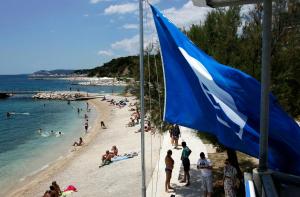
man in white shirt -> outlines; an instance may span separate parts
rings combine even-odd
[[[210,160],[208,159],[206,159],[205,155],[202,151],[200,154],[200,158],[197,163],[197,169],[200,169],[201,173],[202,187],[203,187],[204,195],[206,197],[211,197],[213,187],[212,180],[212,165]]]

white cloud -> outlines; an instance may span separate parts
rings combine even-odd
[[[138,24],[126,24],[122,26],[124,29],[138,29]]]
[[[126,38],[122,40],[118,41],[115,42],[111,44],[111,49],[115,51],[117,50],[120,51],[127,52],[128,55],[135,55],[139,53],[139,34],[136,35],[130,38]],[[149,34],[145,34],[147,35],[144,35],[144,50],[145,50],[151,45],[155,45],[155,41],[156,39],[157,41],[157,37],[155,35],[154,37]],[[154,46],[150,47],[151,48]],[[153,42],[154,44],[152,44]]]
[[[130,55],[137,54],[137,53],[139,46],[139,35],[136,35],[130,38],[126,38],[124,39],[111,44],[111,48],[115,50],[122,50],[128,52]]]
[[[110,50],[100,50],[100,52],[99,50],[97,54],[101,56],[113,56],[113,52]]]
[[[89,17],[89,14],[85,14],[82,16],[86,17]]]
[[[121,4],[111,5],[104,10],[104,14],[110,15],[113,14],[122,14],[131,13],[137,10],[138,10],[138,4],[136,3],[124,3],[126,4]]]
[[[192,1],[189,1],[180,8],[173,7],[168,9],[162,10],[162,13],[169,19],[177,26],[182,28],[183,27],[187,29],[193,24],[198,24],[205,21],[207,14],[213,9],[206,7],[202,8],[193,6]],[[138,34],[134,36],[117,41],[111,44],[111,51],[114,51],[114,53],[125,52],[129,55],[134,55],[138,54],[139,48],[139,36]],[[156,33],[155,27],[153,22],[152,13],[148,6],[146,11],[145,9],[145,14],[147,15],[145,19],[144,38],[144,42],[145,50],[150,43],[156,43],[158,39]],[[134,12],[138,10],[137,4],[131,9],[124,9],[127,11],[121,11],[121,6],[126,5],[124,4],[120,5],[113,5],[119,7],[109,7],[110,9],[107,8],[105,12],[107,14],[113,14],[117,13],[121,14],[125,13]],[[131,29],[138,28],[138,24],[126,24],[121,27],[127,29]],[[158,0],[154,0],[158,2]]]
[[[180,27],[184,27],[188,28],[193,24],[199,24],[200,22],[204,22],[208,13],[212,10],[212,8],[206,7],[197,7],[193,5],[192,1],[190,1],[185,4],[181,8],[177,9],[173,7],[162,11],[166,17],[170,19],[173,23]]]
[[[90,0],[91,5],[92,4],[96,4],[104,1],[109,1],[107,0]]]
[[[153,5],[160,3],[160,0],[149,0],[149,3]]]

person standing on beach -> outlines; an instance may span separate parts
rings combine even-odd
[[[80,108],[77,108],[77,113],[80,114]]]
[[[202,151],[200,154],[200,158],[197,163],[197,169],[200,169],[201,173],[201,178],[204,194],[205,197],[211,197],[213,187],[212,180],[212,165],[210,160],[206,158],[204,153]]]
[[[172,134],[173,142],[175,143],[175,147],[173,148],[177,149],[178,145],[178,141],[180,136],[180,130],[178,125],[176,124],[175,124],[172,129]]]
[[[165,170],[166,174],[165,187],[165,191],[168,192],[169,192],[169,189],[175,189],[170,186],[170,181],[172,176],[172,172],[174,165],[174,161],[172,157],[171,158],[172,154],[172,152],[173,151],[169,150],[168,149],[167,154],[165,158],[165,166],[166,164]]]
[[[174,146],[174,142],[173,133],[173,124],[169,129],[170,139],[171,145]]]
[[[85,131],[87,134],[88,128],[88,120],[86,120],[84,127],[85,125]]]
[[[89,110],[89,104],[90,103],[86,102],[86,106],[88,108],[86,108],[88,112]]]
[[[184,176],[183,180],[179,181],[182,183],[188,182],[187,183],[185,186],[189,186],[190,184],[190,173],[189,175],[190,168],[190,164],[189,155],[190,155],[192,151],[190,150],[186,144],[186,142],[182,142],[182,146],[183,148],[181,156],[182,163],[184,168]]]

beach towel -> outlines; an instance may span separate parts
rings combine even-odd
[[[71,191],[77,192],[77,188],[75,186],[71,185],[69,185],[64,191],[64,192]]]
[[[126,153],[122,155],[113,157],[110,162],[108,162],[106,161],[102,163],[99,167],[100,168],[106,165],[108,165],[114,162],[126,160],[132,158],[136,156],[138,156],[138,152],[129,152],[131,153]]]

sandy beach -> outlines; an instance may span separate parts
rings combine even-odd
[[[17,184],[11,193],[5,196],[17,197],[21,196],[28,197],[42,196],[46,190],[48,190],[51,183],[55,179],[62,189],[69,185],[74,185],[78,190],[78,192],[73,193],[72,196],[128,196],[141,196],[141,172],[140,149],[140,133],[134,133],[139,129],[139,125],[132,127],[126,127],[132,112],[128,110],[128,105],[121,109],[114,106],[110,106],[108,102],[97,99],[88,101],[94,106],[98,113],[95,123],[90,130],[88,134],[83,137],[84,146],[76,148],[65,157],[56,161],[47,168],[35,175],[27,178],[23,181]],[[158,159],[162,137],[158,134],[152,135],[146,132],[145,136],[146,154],[146,180],[148,185]],[[101,162],[101,156],[105,151],[110,149],[115,144],[119,150],[119,154],[129,153],[134,151],[140,154],[136,157],[122,161],[114,162],[107,166],[100,168],[98,167]],[[112,96],[108,95],[107,98],[110,99],[120,100],[125,97],[117,96]],[[100,124],[103,119],[108,129],[101,129]],[[132,97],[128,98],[130,102],[135,102]]]

